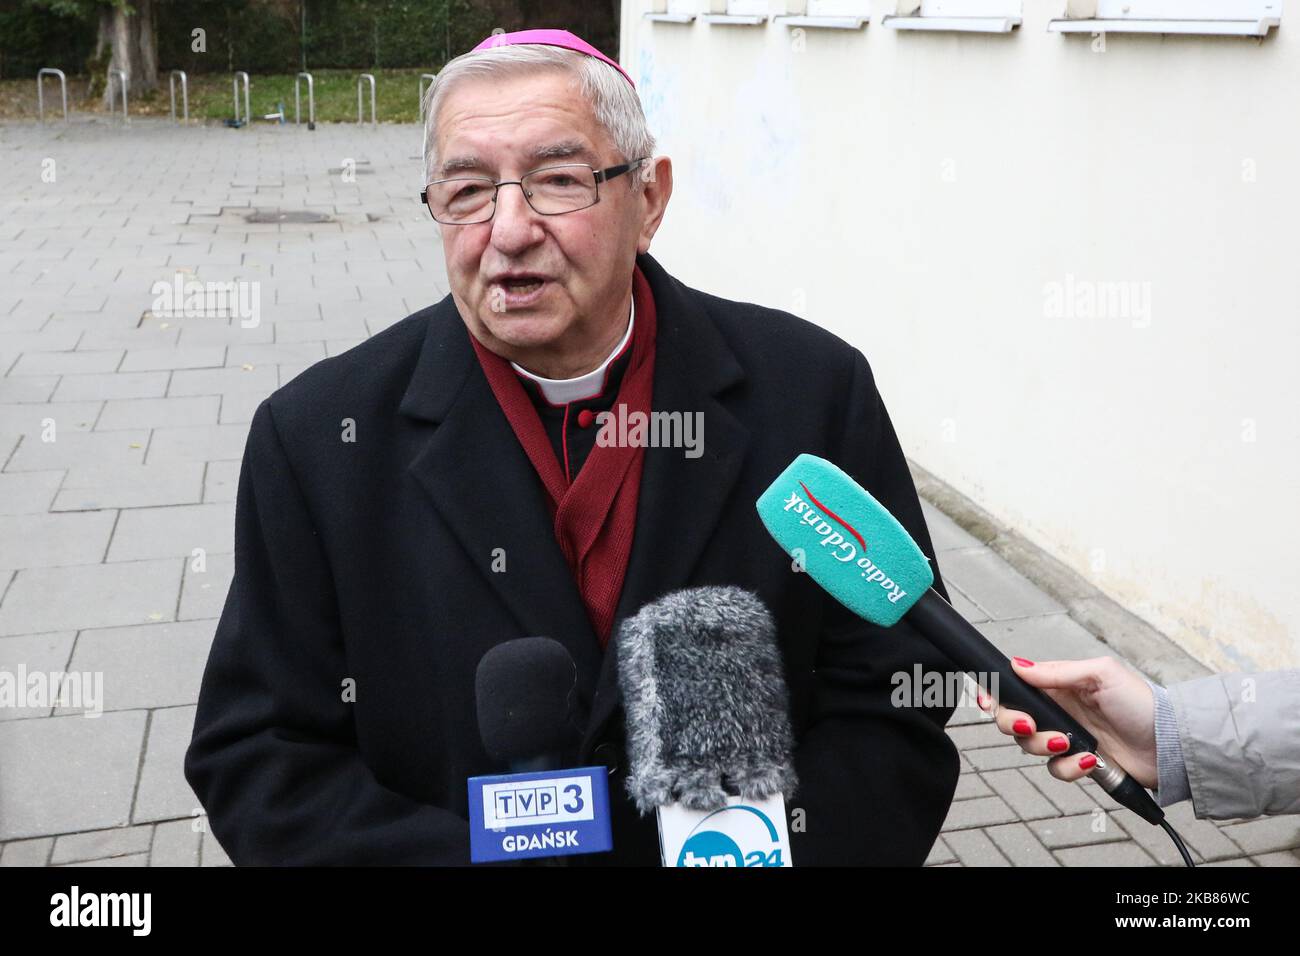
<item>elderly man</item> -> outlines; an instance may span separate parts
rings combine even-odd
[[[204,678],[185,774],[207,811],[212,831],[236,863],[468,863],[467,776],[504,771],[486,754],[476,721],[475,672],[484,652],[510,639],[541,634],[562,642],[576,661],[581,740],[566,757],[569,766],[605,763],[611,770],[612,853],[570,858],[572,864],[656,864],[655,819],[639,817],[625,792],[625,731],[611,636],[620,620],[666,592],[696,584],[734,584],[757,592],[774,614],[789,689],[799,789],[789,806],[801,811],[790,838],[794,864],[919,864],[926,857],[949,806],[958,773],[957,754],[942,729],[952,708],[891,705],[893,675],[951,667],[905,624],[886,630],[865,625],[792,568],[755,516],[754,500],[793,457],[807,451],[837,461],[894,513],[928,554],[934,553],[904,458],[863,354],[818,327],[783,312],[719,298],[685,287],[647,254],[672,194],[672,164],[655,150],[633,84],[617,65],[570,33],[531,31],[494,38],[446,65],[428,101],[426,204],[442,239],[452,294],[343,354],[318,363],[263,401],[252,420],[238,491],[235,574]],[[671,413],[698,424],[694,441],[660,448],[596,424],[600,413]]]

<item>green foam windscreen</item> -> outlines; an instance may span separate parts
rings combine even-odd
[[[811,454],[801,454],[782,472],[756,503],[759,516],[774,539],[817,583],[850,610],[871,623],[888,627],[896,623],[933,584],[934,576],[928,560],[905,529],[874,497],[837,466]]]

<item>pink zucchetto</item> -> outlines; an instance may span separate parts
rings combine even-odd
[[[534,29],[509,33],[493,34],[477,45],[471,53],[502,46],[530,44],[554,46],[569,49],[598,59],[615,68],[635,89],[635,85],[628,73],[616,62],[585,41],[568,31],[552,29]]]

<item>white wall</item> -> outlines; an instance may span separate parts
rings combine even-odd
[[[636,80],[661,152],[674,159],[675,192],[652,252],[681,280],[719,295],[785,308],[825,326],[859,347],[870,360],[907,454],[1075,569],[1215,669],[1300,666],[1300,595],[1293,555],[1300,529],[1300,255],[1300,13],[1265,39],[1109,35],[1102,53],[1092,39],[1045,32],[1062,0],[1025,0],[1023,26],[1010,36],[901,32],[874,21],[862,31],[649,23],[647,1],[624,0],[622,61]],[[1119,315],[1081,315],[1083,290],[1128,282],[1136,296]]]

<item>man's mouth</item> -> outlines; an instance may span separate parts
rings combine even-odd
[[[520,279],[505,279],[501,283],[508,292],[516,294],[527,294],[540,288],[544,281],[539,278],[522,278]]]

